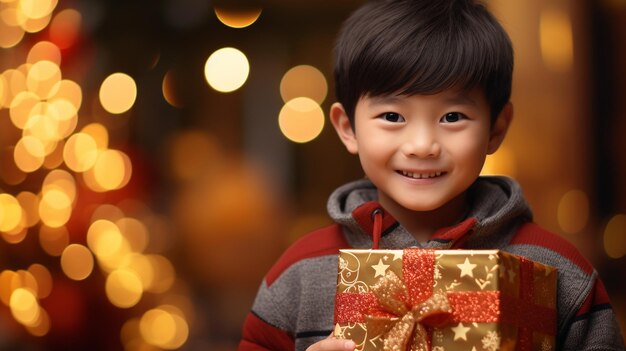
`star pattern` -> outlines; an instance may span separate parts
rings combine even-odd
[[[333,334],[333,336],[338,337],[343,337],[343,332],[341,328],[339,323],[336,323]]]
[[[459,325],[450,329],[455,333],[454,337],[454,341],[461,339],[467,341],[467,334],[471,328],[470,327],[466,327],[462,324],[464,323],[459,323]]]
[[[512,284],[515,281],[516,273],[513,269],[508,269],[509,280]]]
[[[395,250],[394,253],[393,261],[400,259],[401,260],[403,255],[403,251],[401,250]]]
[[[385,276],[387,268],[390,266],[383,263],[382,259],[379,259],[379,260],[378,264],[374,265],[372,265],[372,268],[376,271],[374,276],[375,278],[379,276]]]
[[[466,256],[464,263],[460,264],[457,264],[457,268],[461,269],[460,277],[467,276],[474,277],[473,274],[473,269],[478,265],[474,264],[471,264],[468,258]]]

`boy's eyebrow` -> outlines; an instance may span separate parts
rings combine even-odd
[[[472,105],[476,106],[478,103],[472,97],[467,94],[463,92],[459,92],[454,94],[451,94],[445,98],[445,102],[450,104],[459,105]],[[397,95],[382,95],[380,96],[370,96],[369,99],[371,104],[391,104],[398,103],[402,101],[401,97]]]
[[[402,100],[399,96],[395,95],[382,95],[380,96],[369,96],[370,103],[373,104],[392,104],[400,102]]]
[[[450,96],[445,99],[447,103],[458,105],[477,105],[477,102],[473,99],[467,94],[461,92]]]

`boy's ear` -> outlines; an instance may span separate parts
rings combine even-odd
[[[353,128],[342,104],[336,102],[331,106],[330,111],[330,120],[340,139],[345,146],[348,151],[353,154],[357,154],[358,150],[358,144],[356,140],[356,136]]]
[[[487,154],[492,154],[496,152],[505,138],[507,132],[512,120],[513,116],[513,105],[509,100],[505,105],[500,113],[497,117],[495,122],[491,129],[490,133],[490,137],[488,145]]]

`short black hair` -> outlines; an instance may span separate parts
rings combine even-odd
[[[483,5],[472,0],[379,0],[367,3],[355,11],[343,24],[338,36],[335,48],[335,64],[334,73],[337,99],[343,106],[353,126],[355,107],[360,98],[367,95],[378,96],[393,94],[434,94],[453,87],[460,87],[464,89],[481,87],[490,106],[492,123],[510,98],[513,66],[513,48],[509,37],[497,20]]]

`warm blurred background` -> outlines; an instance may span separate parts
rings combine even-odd
[[[235,350],[242,322],[264,273],[287,245],[309,230],[329,223],[324,210],[327,196],[337,185],[362,176],[357,160],[345,151],[324,118],[333,97],[331,53],[334,37],[342,20],[363,0],[265,1],[169,0],[140,1],[84,0],[0,0],[0,329],[0,350]],[[622,326],[626,332],[626,124],[626,0],[486,0],[511,35],[517,56],[513,97],[516,118],[503,148],[488,161],[484,172],[511,175],[521,181],[539,223],[569,239],[589,258],[603,277]]]

